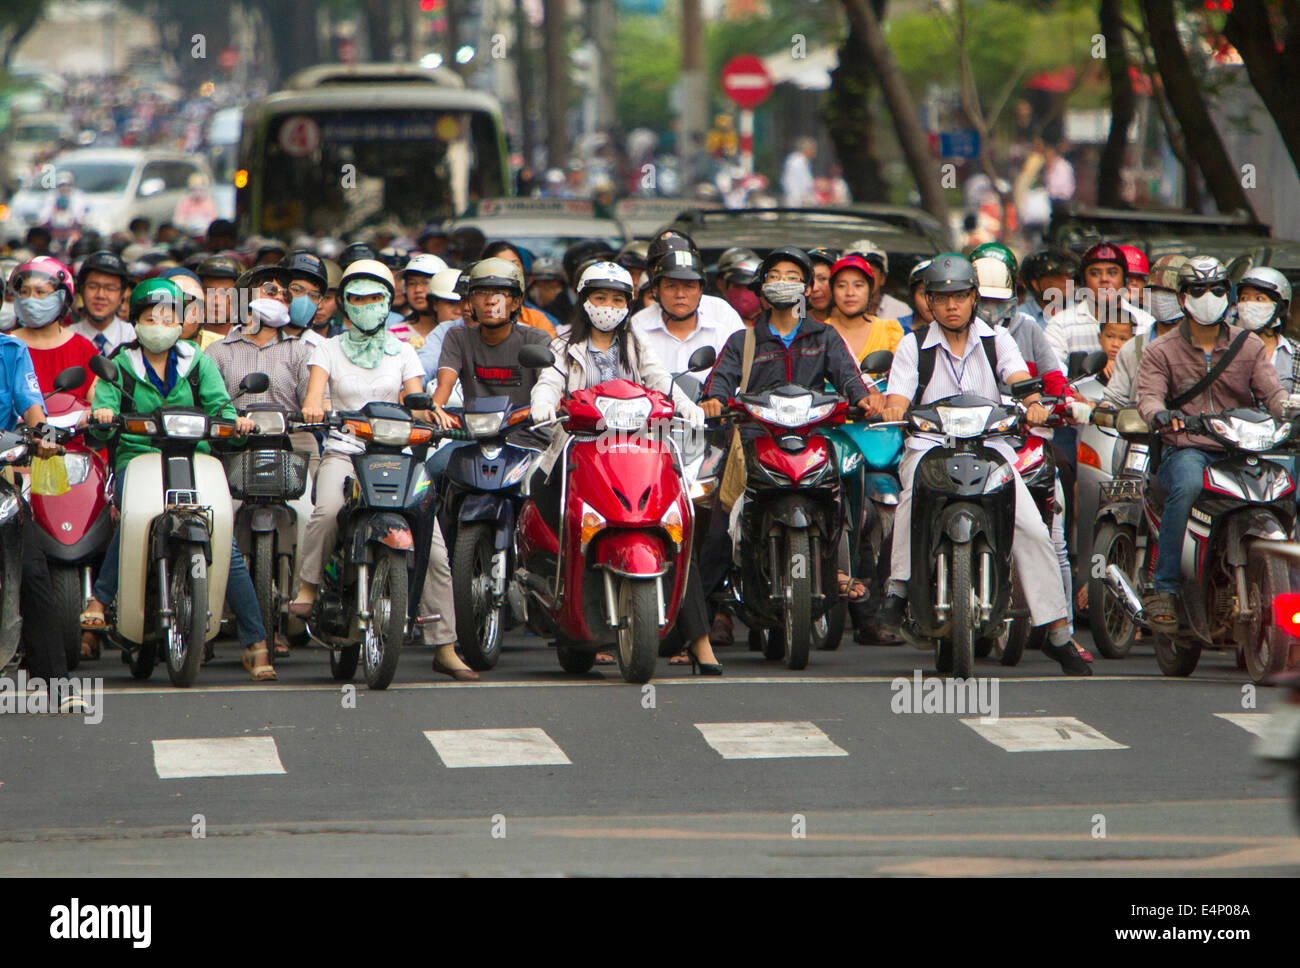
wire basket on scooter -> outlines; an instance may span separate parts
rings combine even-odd
[[[307,486],[309,461],[306,455],[291,451],[277,450],[248,450],[228,455],[225,460],[231,497],[237,501],[257,497],[296,499],[304,494]]]
[[[1100,493],[1104,502],[1142,499],[1144,489],[1144,480],[1135,478],[1120,478],[1112,480],[1099,482]]]

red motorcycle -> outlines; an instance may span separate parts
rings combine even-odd
[[[67,442],[64,460],[70,489],[61,496],[30,494],[30,503],[36,525],[36,540],[48,559],[50,576],[58,606],[50,621],[59,625],[70,671],[78,666],[81,653],[81,631],[79,617],[91,595],[92,569],[97,567],[116,527],[117,512],[112,503],[111,473],[102,453],[87,446],[80,436]],[[79,367],[61,372],[55,379],[53,392],[45,397],[48,425],[74,432],[91,404],[68,391],[84,382],[85,372]]]
[[[528,625],[539,635],[555,637],[560,665],[569,673],[589,672],[600,648],[616,643],[620,671],[626,682],[643,683],[652,677],[662,636],[674,625],[684,591],[693,527],[693,507],[682,476],[680,458],[667,433],[675,411],[669,397],[625,380],[612,380],[565,396],[557,423],[563,423],[570,437],[555,468],[559,476],[559,527],[547,522],[533,497],[526,499],[518,521],[518,568],[513,580],[525,599]],[[521,364],[534,367],[553,365],[553,355],[544,347],[528,347],[520,353]],[[690,360],[693,371],[711,366],[713,349],[705,346]]]

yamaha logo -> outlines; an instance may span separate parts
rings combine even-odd
[[[61,526],[62,530],[69,533],[72,529],[71,522],[63,522]]]

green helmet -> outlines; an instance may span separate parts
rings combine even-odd
[[[1017,259],[1011,249],[1001,243],[995,242],[985,242],[972,249],[968,258],[972,263],[981,258],[997,258],[1007,266],[1013,279],[1018,276],[1018,264]]]
[[[129,307],[129,318],[133,324],[150,306],[162,304],[174,307],[177,318],[181,318],[184,312],[186,297],[182,289],[172,279],[152,278],[137,284],[131,291]]]

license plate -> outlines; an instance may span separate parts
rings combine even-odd
[[[1149,460],[1149,455],[1146,448],[1136,446],[1131,448],[1126,455],[1125,470],[1141,474],[1145,473],[1147,469]]]
[[[1261,758],[1271,760],[1291,760],[1300,755],[1300,704],[1286,704],[1276,709],[1266,720],[1256,743],[1255,752]]]

